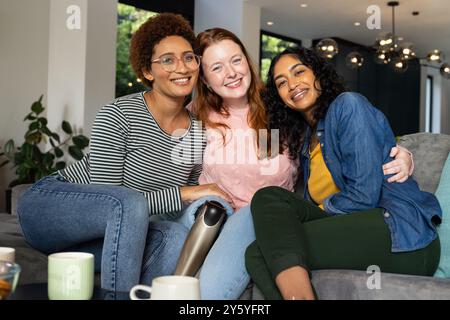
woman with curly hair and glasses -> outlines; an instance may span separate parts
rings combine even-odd
[[[311,50],[300,48],[289,48],[274,58],[269,69],[266,100],[271,128],[279,128],[282,146],[295,159],[300,159],[305,188],[304,198],[279,187],[269,187],[259,190],[253,198],[251,204],[256,240],[246,251],[246,264],[250,275],[268,299],[314,299],[314,292],[310,279],[310,271],[320,269],[346,269],[365,270],[371,265],[378,265],[382,272],[400,273],[416,275],[433,275],[439,262],[440,248],[436,227],[441,221],[442,212],[436,198],[430,193],[420,191],[416,182],[410,177],[403,183],[388,183],[389,176],[384,176],[381,166],[391,160],[390,150],[397,143],[385,116],[360,94],[345,91],[341,81],[333,67]]]
[[[151,18],[142,25],[132,37],[130,49],[130,62],[136,74],[150,90],[119,98],[104,106],[97,114],[92,131],[90,153],[78,162],[35,183],[24,195],[19,202],[18,213],[25,238],[31,246],[47,254],[58,251],[83,251],[95,253],[96,271],[101,270],[101,288],[111,291],[128,291],[138,283],[150,283],[154,277],[173,273],[188,230],[179,223],[167,221],[149,222],[150,216],[163,215],[170,217],[182,209],[183,201],[192,201],[207,195],[215,195],[230,200],[229,196],[214,184],[198,186],[197,180],[201,170],[202,144],[202,128],[184,106],[186,98],[190,95],[197,80],[200,59],[193,51],[195,35],[188,21],[178,15],[165,13]],[[186,150],[187,158],[173,159],[174,150]],[[190,148],[194,141],[196,148]]]

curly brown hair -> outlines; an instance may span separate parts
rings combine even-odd
[[[150,70],[151,66],[150,62],[152,58],[154,47],[163,39],[169,36],[178,36],[182,37],[190,43],[194,48],[195,38],[195,34],[189,22],[179,14],[167,13],[162,13],[149,18],[146,22],[141,25],[137,31],[133,34],[130,45],[130,63],[137,77],[148,87],[152,88],[152,83],[144,77],[143,72],[145,70]]]

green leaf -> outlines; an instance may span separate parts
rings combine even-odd
[[[40,101],[37,101],[33,103],[31,109],[34,113],[38,115],[38,114],[42,113],[44,109]]]
[[[66,163],[63,161],[59,161],[61,162],[57,162],[55,165],[56,170],[61,170],[65,168],[66,167]]]
[[[26,143],[31,144],[38,144],[41,140],[41,133],[39,132],[35,132],[30,134],[25,137],[26,141]]]
[[[84,155],[81,149],[76,146],[70,146],[68,150],[70,155],[76,160],[80,160],[82,159]]]
[[[43,126],[41,129],[41,131],[45,134],[50,137],[51,135],[52,137],[52,132],[49,130],[47,126]]]
[[[33,145],[29,143],[24,143],[21,148],[21,153],[27,158],[31,158],[31,156],[33,152]]]
[[[29,131],[33,131],[38,129],[39,127],[39,122],[34,122],[30,123],[29,127]]]
[[[60,143],[60,138],[58,134],[56,133],[52,133],[50,136],[54,139],[59,143]]]
[[[68,134],[72,134],[72,128],[70,124],[67,121],[63,121],[62,124],[62,128],[64,132]]]
[[[38,120],[41,125],[41,127],[45,127],[46,126],[48,122],[46,118],[42,117],[38,118]]]
[[[24,119],[23,121],[30,120],[31,120],[31,121],[36,119],[35,115],[34,117],[32,113],[29,113]]]
[[[53,148],[57,147],[56,146],[56,145],[52,138],[48,139],[50,140],[50,143]]]
[[[15,149],[15,145],[13,140],[11,139],[7,141],[4,146],[4,151],[6,155],[11,154]]]
[[[44,155],[43,160],[43,165],[48,168],[49,166],[50,168],[53,164],[54,157],[53,154],[48,153]]]
[[[55,150],[55,156],[58,158],[62,157],[64,154],[64,153],[60,148],[56,147],[55,146],[54,152]]]
[[[79,136],[74,136],[72,139],[74,144],[78,147],[82,149],[83,149],[89,145],[89,139],[86,137],[82,135],[77,135]]]

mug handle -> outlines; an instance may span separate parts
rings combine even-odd
[[[133,287],[130,292],[130,296],[131,300],[151,300],[151,297],[147,299],[142,299],[138,297],[137,297],[135,293],[139,290],[144,291],[150,294],[151,294],[152,288],[148,286],[142,285],[137,285]]]

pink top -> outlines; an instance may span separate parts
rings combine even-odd
[[[221,128],[217,130],[207,129],[207,145],[204,153],[203,170],[199,178],[199,184],[215,183],[232,197],[237,210],[249,203],[257,190],[267,186],[280,186],[290,191],[294,190],[297,174],[298,164],[290,160],[286,154],[280,154],[273,158],[260,160],[257,157],[257,148],[256,139],[252,138],[252,133],[257,134],[254,130],[250,128],[247,122],[247,115],[249,108],[228,111],[231,115],[227,118],[215,112],[209,115],[212,122],[219,122],[228,125],[231,129]],[[226,132],[225,138],[227,142],[224,146],[222,132]]]

